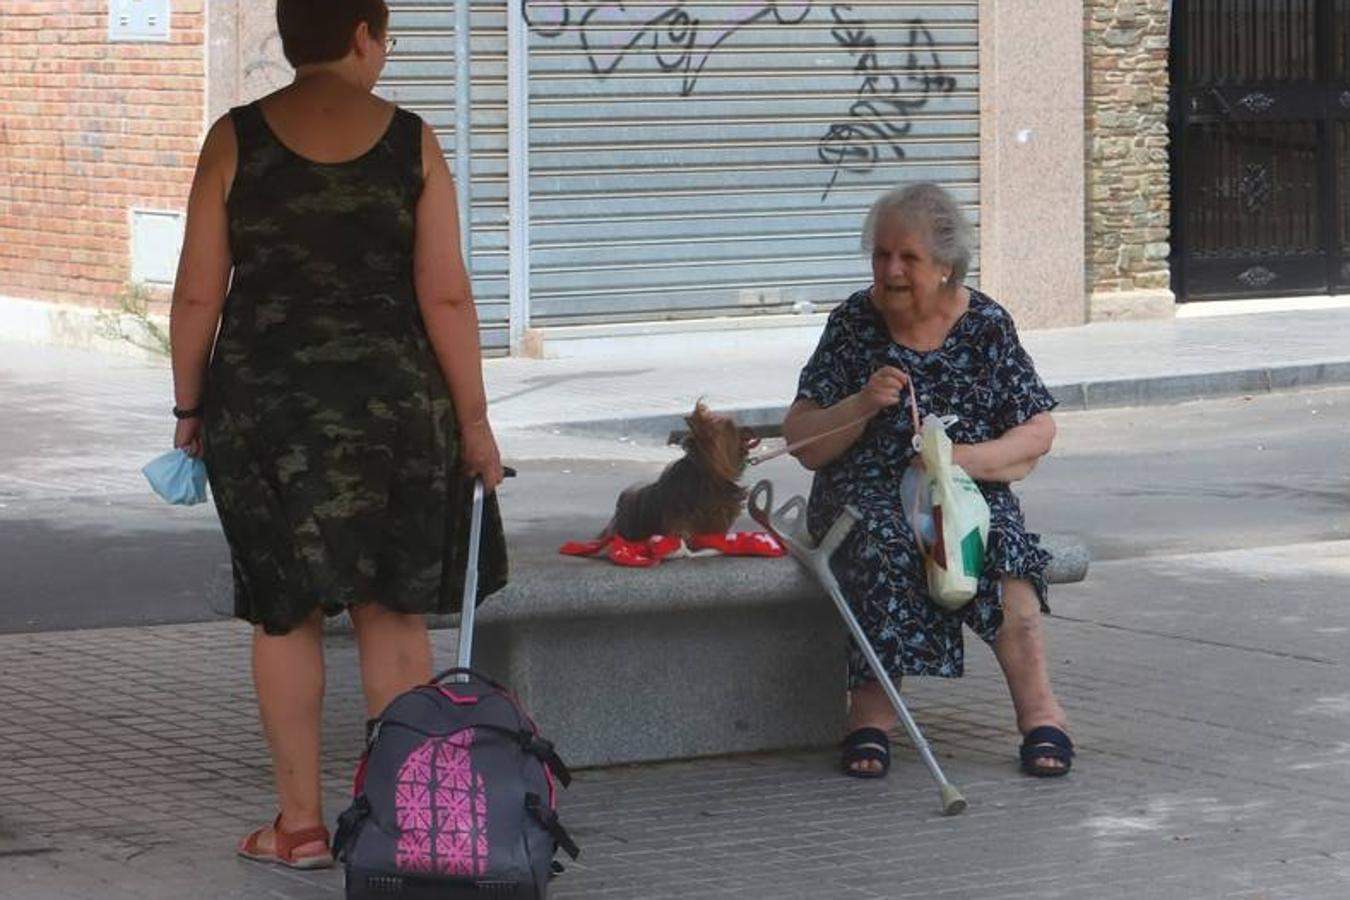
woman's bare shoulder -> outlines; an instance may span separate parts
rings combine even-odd
[[[233,114],[227,112],[216,119],[208,130],[205,141],[204,147],[221,147],[236,143],[236,132]]]
[[[198,164],[199,169],[217,172],[227,181],[232,178],[238,157],[238,142],[236,129],[232,115],[227,113],[218,118],[209,129],[204,140]]]

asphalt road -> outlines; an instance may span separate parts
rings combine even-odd
[[[1055,451],[1020,489],[1031,528],[1079,536],[1096,562],[1350,538],[1350,389],[1328,389],[1157,407],[1063,414]],[[93,411],[45,408],[41,396],[0,393],[0,419],[7,424],[0,448],[0,633],[211,620],[229,612],[228,557],[211,508],[170,509],[149,493],[128,461],[146,456],[146,426],[133,422],[118,433],[100,429]],[[588,537],[603,525],[621,488],[653,476],[677,452],[672,448],[532,432],[501,434],[504,453],[522,474],[501,489],[509,536],[515,546],[553,546],[568,538]],[[809,475],[790,460],[778,460],[747,473],[747,479],[772,478],[779,498],[808,489]]]

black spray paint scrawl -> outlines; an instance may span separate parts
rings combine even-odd
[[[922,20],[914,20],[906,24],[906,39],[898,48],[904,59],[900,66],[890,72],[882,66],[878,55],[876,38],[868,33],[866,21],[845,17],[853,12],[850,4],[835,4],[830,9],[837,26],[831,32],[837,42],[856,58],[854,69],[862,75],[857,98],[850,107],[848,120],[833,124],[818,144],[818,155],[823,162],[835,167],[821,198],[823,203],[842,172],[869,174],[879,161],[882,145],[888,145],[896,159],[905,159],[905,152],[900,141],[912,131],[913,114],[925,108],[935,94],[949,94],[955,90],[956,80],[942,73],[942,61],[935,49],[935,38]]]

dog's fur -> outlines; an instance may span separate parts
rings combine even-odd
[[[756,443],[752,432],[740,429],[730,417],[713,413],[700,401],[685,419],[689,430],[683,442],[684,456],[669,465],[654,483],[632,487],[624,491],[617,500],[614,515],[601,535],[601,539],[616,535],[628,540],[642,540],[655,535],[690,536],[696,534],[719,534],[728,532],[740,513],[748,492],[738,484],[750,449]]]

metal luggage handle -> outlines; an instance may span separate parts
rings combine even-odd
[[[471,669],[472,642],[475,619],[479,576],[478,563],[481,546],[482,516],[486,492],[481,478],[475,478],[466,569],[460,614],[460,629],[456,669]],[[504,478],[516,477],[517,472],[512,467],[503,467]]]

